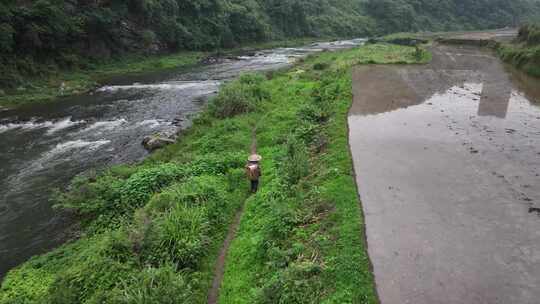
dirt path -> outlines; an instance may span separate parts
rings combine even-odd
[[[208,304],[217,304],[219,297],[219,292],[225,269],[225,263],[229,247],[232,241],[235,237],[244,209],[238,211],[232,224],[229,229],[228,233],[219,254],[218,258],[216,262],[214,273],[214,277],[212,285],[208,295]]]
[[[244,209],[244,205],[236,214],[232,224],[229,228],[229,230],[219,254],[218,258],[215,265],[214,273],[214,277],[211,288],[208,294],[208,304],[217,304],[219,299],[219,292],[221,285],[225,269],[225,264],[227,256],[228,251],[231,243],[234,239],[242,217]],[[252,132],[252,140],[250,148],[250,153],[254,155],[257,151],[256,126],[254,126]]]
[[[434,47],[434,61],[427,66],[361,66],[353,74],[354,101],[349,118],[351,149],[366,221],[366,232],[381,304],[413,303],[418,304],[503,304],[508,303],[539,304],[540,294],[540,219],[536,211],[540,206],[540,82],[509,71],[489,52],[478,48],[440,45]]]

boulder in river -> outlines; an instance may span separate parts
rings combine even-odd
[[[168,145],[172,144],[176,142],[176,139],[174,135],[169,135],[159,134],[155,135],[145,136],[142,142],[143,147],[150,152],[160,149]]]

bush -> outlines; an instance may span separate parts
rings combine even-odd
[[[164,304],[185,303],[193,303],[193,291],[188,279],[184,274],[176,272],[176,267],[172,264],[167,264],[159,268],[149,267],[138,273],[131,276],[131,278],[122,280],[119,287],[106,296],[101,299],[94,299],[95,303],[128,304],[141,304],[160,303]]]
[[[54,199],[56,201],[55,208],[58,208],[71,211],[84,216],[95,216],[102,213],[110,211],[115,208],[113,203],[121,199],[121,192],[125,182],[109,174],[105,174],[96,178],[95,176],[80,176],[74,179],[71,184],[68,192],[57,192]]]
[[[257,109],[261,102],[268,97],[268,93],[263,89],[261,83],[265,80],[264,76],[257,74],[244,74],[238,80],[224,86],[220,91],[217,96],[212,99],[209,106],[209,111],[214,117],[221,118],[232,117],[239,114],[249,113]]]
[[[311,262],[306,262],[300,263],[296,262],[283,270],[277,272],[272,279],[264,284],[261,294],[257,300],[257,303],[271,304],[276,303],[319,303],[323,295],[321,291],[325,289],[319,276],[322,272],[321,266]]]
[[[142,206],[146,203],[153,193],[158,191],[162,188],[169,185],[173,182],[187,176],[186,168],[180,165],[174,164],[165,164],[141,170],[130,177],[123,186],[121,190],[122,203],[121,207],[134,208],[132,209]]]
[[[321,70],[326,70],[329,66],[329,64],[327,63],[317,63],[313,65],[313,69],[316,70],[323,71]]]
[[[186,207],[206,206],[213,214],[214,210],[218,212],[225,207],[227,194],[225,181],[221,177],[207,176],[199,176],[191,178],[185,182],[174,185],[152,198],[146,208],[150,212],[155,213],[164,212],[178,205],[182,205]]]
[[[309,159],[309,152],[308,152],[305,144],[301,141],[293,137],[289,137],[286,146],[286,155],[282,162],[282,168],[281,166],[282,173],[287,183],[293,185],[297,184],[302,178],[306,177],[309,172],[310,168]]]
[[[209,237],[210,223],[208,213],[208,207],[204,206],[188,207],[184,205],[177,205],[170,211],[165,216],[163,220],[158,226],[160,245],[154,252],[166,253],[171,262],[177,263],[181,268],[187,268],[196,269],[202,257],[207,253],[210,236]]]
[[[143,45],[145,48],[149,47],[155,43],[157,38],[156,34],[152,31],[150,30],[146,30],[141,33],[141,37]]]
[[[540,44],[540,26],[535,24],[529,24],[521,27],[520,27],[518,35],[518,39],[523,42],[525,42],[530,45],[536,45]]]
[[[109,229],[119,227],[122,221],[129,220],[131,215],[138,208],[147,204],[151,197],[156,193],[176,182],[200,175],[211,175],[216,176],[226,174],[230,169],[243,167],[244,163],[243,154],[208,154],[199,157],[187,164],[179,164],[171,163],[140,166],[118,166],[103,174],[99,175],[82,176],[74,179],[67,192],[58,192],[55,196],[55,208],[67,210],[85,218],[85,231],[91,233],[97,233]],[[191,182],[201,184],[207,183],[221,195],[225,188],[225,184],[217,186],[217,182],[208,176],[200,179],[195,179]],[[159,205],[159,196],[152,205]]]

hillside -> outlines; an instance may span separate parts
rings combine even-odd
[[[400,31],[471,29],[476,28],[492,28],[513,25],[534,17],[540,10],[538,3],[531,0],[507,1],[503,0],[286,0],[81,0],[8,0],[0,2],[0,88],[7,90],[21,86],[28,77],[41,77],[59,70],[80,69],[91,69],[97,64],[110,61],[126,54],[152,54],[169,53],[181,50],[212,50],[232,47],[247,43],[299,37],[340,37],[363,36]]]

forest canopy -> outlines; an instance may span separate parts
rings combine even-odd
[[[540,11],[539,2],[534,0],[299,0],[36,0],[3,0],[0,6],[0,87],[16,86],[24,76],[44,74],[58,69],[81,68],[92,62],[97,62],[130,53],[163,53],[181,50],[208,50],[231,47],[244,43],[283,39],[293,37],[356,37],[400,31],[474,29],[492,28],[516,25],[524,21],[537,18]]]

